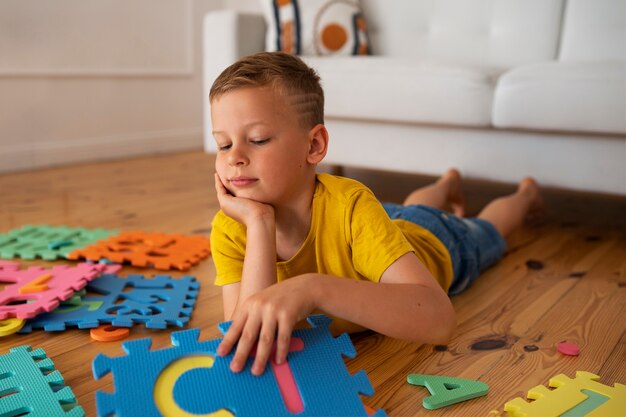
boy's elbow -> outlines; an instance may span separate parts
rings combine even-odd
[[[445,345],[449,343],[455,334],[457,325],[456,320],[456,314],[452,305],[452,304],[448,298],[445,303],[432,311],[431,319],[429,321],[430,325],[425,336],[422,332],[422,342],[424,342],[436,345]]]
[[[452,339],[456,331],[457,324],[456,321],[456,315],[453,309],[445,315],[437,327],[436,325],[433,334],[433,339],[430,343],[437,345],[447,345]]]

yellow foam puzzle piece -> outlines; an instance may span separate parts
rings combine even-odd
[[[552,390],[542,385],[537,386],[528,391],[527,398],[535,401],[529,402],[519,397],[513,399],[505,404],[504,410],[514,417],[559,417],[590,398],[582,390],[594,392],[609,399],[588,413],[585,417],[616,417],[626,415],[626,385],[617,383],[612,387],[599,383],[600,377],[592,373],[584,371],[576,371],[576,378],[572,379],[563,374],[559,374],[549,380],[549,386],[553,388]]]
[[[25,319],[15,318],[7,318],[9,319],[0,320],[0,337],[8,336],[17,332],[23,327],[26,321]]]
[[[173,393],[176,382],[181,375],[190,370],[198,368],[211,368],[214,362],[214,358],[210,356],[192,356],[185,357],[174,362],[167,366],[161,373],[156,381],[154,388],[154,397],[156,406],[160,413],[165,417],[234,417],[234,415],[225,409],[212,413],[200,415],[196,414],[191,414],[180,408],[174,399]]]

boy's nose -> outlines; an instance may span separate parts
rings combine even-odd
[[[240,150],[239,147],[232,147],[230,152],[229,153],[229,165],[234,166],[247,165],[249,161],[245,153]]]

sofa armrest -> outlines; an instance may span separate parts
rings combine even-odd
[[[203,93],[204,143],[206,152],[215,152],[216,148],[212,135],[212,131],[210,115],[210,105],[208,97],[211,86],[217,76],[227,67],[241,57],[264,50],[265,44],[266,25],[262,14],[243,13],[230,10],[218,10],[206,14],[203,23]]]

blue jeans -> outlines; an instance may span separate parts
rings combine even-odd
[[[470,286],[480,273],[501,259],[506,249],[506,244],[503,238],[491,223],[478,218],[460,218],[454,215],[438,209],[422,205],[404,206],[392,203],[384,203],[383,206],[391,219],[403,219],[421,226],[433,233],[444,245],[449,251],[452,261],[454,277],[448,295],[456,295]]]

